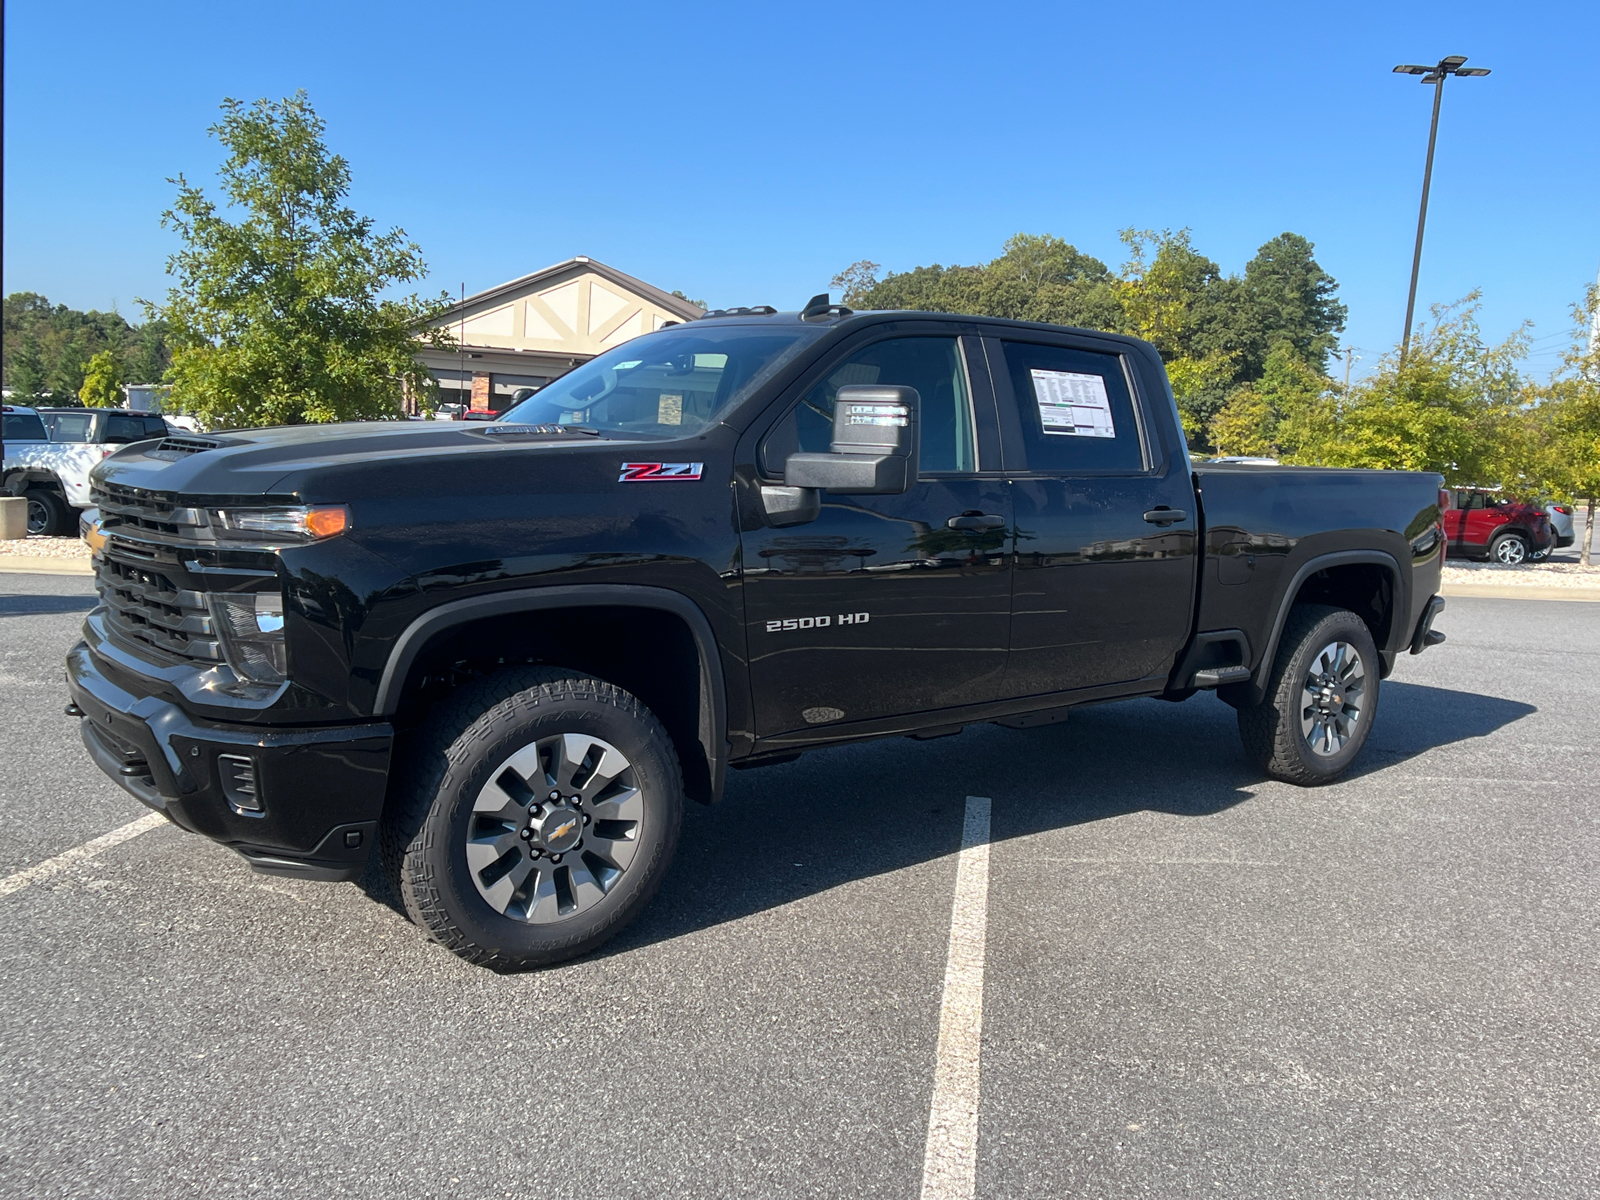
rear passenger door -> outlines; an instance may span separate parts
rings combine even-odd
[[[1012,484],[1016,546],[1010,652],[1003,691],[1010,698],[1165,678],[1189,635],[1194,603],[1197,513],[1186,453],[1164,442],[1154,418],[1155,404],[1171,407],[1164,391],[1154,394],[1120,344],[1062,335],[1019,333],[1013,337],[985,337],[984,346],[994,383],[1006,470]]]

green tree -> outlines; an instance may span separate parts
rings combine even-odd
[[[1319,436],[1306,438],[1295,452],[1295,460],[1323,465],[1437,471],[1451,484],[1489,484],[1504,481],[1519,418],[1527,403],[1527,382],[1519,367],[1529,344],[1526,324],[1497,346],[1485,343],[1477,322],[1480,294],[1477,290],[1455,304],[1433,306],[1433,324],[1415,337],[1402,369],[1396,353],[1385,357],[1376,371],[1342,399],[1334,419],[1324,423]]]
[[[1587,519],[1580,561],[1588,564],[1592,552],[1596,499],[1600,492],[1600,348],[1588,341],[1588,334],[1600,306],[1600,287],[1589,285],[1582,303],[1573,306],[1573,339],[1563,355],[1563,363],[1546,386],[1536,389],[1526,412],[1526,428],[1520,444],[1521,465],[1540,490],[1550,492],[1561,500],[1587,500]]]
[[[179,175],[177,202],[162,218],[184,243],[167,265],[176,282],[163,305],[146,305],[149,317],[166,321],[175,350],[169,372],[172,405],[211,427],[397,418],[405,390],[422,395],[431,380],[415,358],[419,335],[441,349],[453,346],[448,330],[424,328],[422,321],[446,307],[449,298],[382,298],[388,288],[420,279],[427,272],[418,248],[399,228],[376,234],[373,222],[345,204],[351,180],[348,164],[324,145],[325,126],[302,92],[280,102],[261,100],[248,107],[231,98],[222,103],[223,119],[210,130],[227,152],[218,174],[237,221]]]
[[[119,407],[123,400],[121,367],[113,351],[107,350],[94,354],[88,362],[83,383],[78,393],[78,398],[85,406],[104,408]]]
[[[1300,360],[1325,371],[1327,357],[1337,344],[1336,335],[1344,330],[1348,309],[1336,300],[1337,283],[1313,258],[1314,244],[1298,234],[1285,232],[1265,243],[1247,265],[1243,282],[1250,304],[1254,307],[1255,345],[1245,349],[1245,370],[1265,369],[1265,356],[1279,343],[1288,343]]]
[[[75,336],[62,348],[50,370],[47,381],[49,393],[53,399],[75,398],[83,385],[87,368],[88,353],[81,338]]]
[[[15,398],[27,402],[38,398],[45,384],[46,369],[40,354],[37,337],[30,331],[23,334],[19,339],[17,347],[8,354],[6,377]]]
[[[1288,342],[1279,342],[1268,355],[1260,380],[1236,388],[1213,420],[1210,433],[1218,454],[1268,456],[1298,461],[1303,450],[1318,452],[1331,435],[1335,408],[1327,376],[1302,360]]]
[[[1123,230],[1129,257],[1118,274],[1058,237],[1020,233],[1009,240],[998,258],[977,266],[925,266],[879,278],[879,265],[863,259],[833,279],[851,307],[971,313],[1136,334],[1154,343],[1164,359],[1190,442],[1197,450],[1212,446],[1211,427],[1238,388],[1261,380],[1270,354],[1280,343],[1319,377],[1345,319],[1345,308],[1335,300],[1336,283],[1316,262],[1311,241],[1287,232],[1261,245],[1242,276],[1228,275],[1193,246],[1189,231]],[[1253,400],[1245,396],[1233,414],[1229,436],[1238,441],[1240,419]]]

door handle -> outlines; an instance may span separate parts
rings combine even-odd
[[[1187,520],[1188,513],[1184,510],[1161,507],[1143,513],[1143,519],[1147,522],[1160,526],[1164,526]]]
[[[947,519],[948,529],[972,531],[1000,528],[1005,525],[1005,518],[999,515],[970,512]]]

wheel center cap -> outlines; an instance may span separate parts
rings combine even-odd
[[[565,806],[557,806],[550,809],[532,824],[533,831],[543,847],[553,853],[563,853],[572,848],[581,838],[583,823],[581,812]]]

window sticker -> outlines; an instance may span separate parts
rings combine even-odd
[[[682,410],[683,398],[681,394],[671,394],[659,393],[657,424],[666,425],[682,425]]]
[[[1032,369],[1031,374],[1043,432],[1048,435],[1055,435],[1114,438],[1116,434],[1109,398],[1103,376],[1091,374]]]

